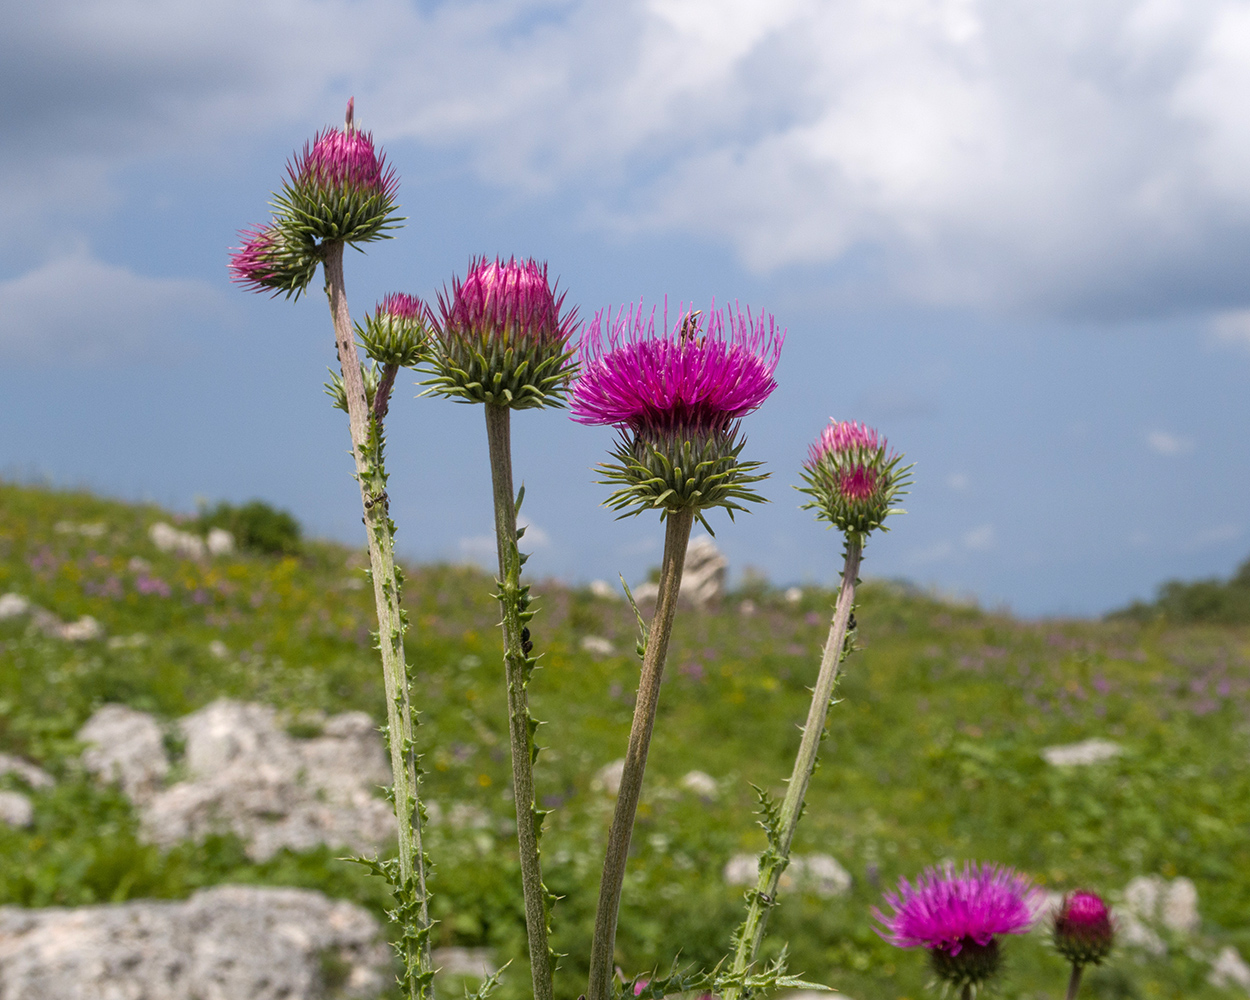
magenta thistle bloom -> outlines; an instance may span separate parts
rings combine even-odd
[[[572,353],[568,343],[578,325],[576,310],[563,310],[564,297],[549,284],[546,264],[530,259],[489,260],[474,259],[464,280],[453,278],[451,293],[439,295],[436,349],[434,391],[466,401],[521,408],[561,404],[571,370]]]
[[[669,332],[667,310],[657,334],[654,308],[648,316],[641,306],[620,309],[614,321],[610,313],[598,313],[581,340],[581,373],[570,404],[574,420],[588,424],[610,424],[638,430],[665,431],[688,427],[723,430],[734,420],[756,410],[776,387],[774,376],[784,338],[771,316],[712,311],[703,330],[701,313],[683,315]]]
[[[884,925],[883,937],[900,948],[921,947],[928,949],[937,976],[952,985],[975,987],[993,975],[998,965],[997,935],[1024,933],[1032,922],[1031,902],[1038,891],[1031,879],[1009,868],[996,865],[967,863],[958,874],[951,865],[926,869],[914,883],[901,878],[897,891],[885,894],[885,901],[894,912],[888,916],[874,908],[874,914]]]
[[[900,468],[901,456],[888,451],[888,443],[876,430],[854,422],[834,420],[829,424],[809,450],[809,455],[801,474],[808,485],[801,489],[815,499],[804,507],[817,509],[819,518],[829,521],[843,531],[864,534],[881,527],[889,514],[902,512],[892,505],[910,480],[908,474],[910,467]]]
[[[393,198],[398,188],[398,179],[392,167],[386,164],[384,155],[376,151],[371,134],[351,129],[327,128],[316,135],[311,145],[305,144],[303,151],[287,169],[292,186],[312,185],[331,195],[346,189],[355,189],[364,193]]]
[[[571,392],[571,416],[581,423],[614,425],[622,432],[610,464],[601,467],[609,484],[620,486],[607,503],[615,509],[636,513],[649,506],[663,510],[725,508],[729,512],[745,509],[738,501],[763,500],[746,486],[765,477],[753,473],[760,463],[738,461],[743,444],[737,420],[760,406],[776,386],[774,375],[784,337],[771,316],[753,317],[738,310],[683,313],[670,329],[667,308],[657,330],[655,308],[648,313],[640,306],[596,315],[580,344],[580,375]]]
[[[233,281],[247,290],[257,292],[272,290],[274,294],[285,293],[289,296],[297,296],[304,290],[315,271],[318,262],[317,257],[298,242],[292,244],[280,226],[272,224],[268,226],[256,226],[240,232],[241,246],[233,248],[228,266]]]
[[[1053,938],[1056,949],[1074,965],[1096,964],[1102,961],[1110,951],[1114,940],[1114,925],[1107,904],[1097,895],[1087,891],[1077,891],[1065,897],[1053,924]]]

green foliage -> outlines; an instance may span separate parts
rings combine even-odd
[[[210,508],[202,510],[197,520],[199,531],[206,532],[212,528],[221,528],[231,532],[239,546],[250,551],[274,555],[295,555],[300,553],[302,530],[297,519],[287,511],[276,509],[258,498],[238,506],[223,501]]]
[[[1205,623],[1227,625],[1250,625],[1250,559],[1246,559],[1230,580],[1211,579],[1188,582],[1174,580],[1166,582],[1159,587],[1155,602],[1137,602],[1108,616],[1112,619],[1124,619],[1146,622],[1158,620],[1175,623]]]
[[[930,974],[923,954],[895,949],[873,932],[871,909],[892,882],[948,857],[998,861],[1034,873],[1049,890],[1085,887],[1112,894],[1139,873],[1193,878],[1201,898],[1202,932],[1159,959],[1121,949],[1087,974],[1081,997],[1210,1000],[1234,995],[1209,985],[1201,956],[1232,944],[1250,956],[1250,737],[1250,629],[1114,622],[1024,622],[938,601],[900,585],[868,581],[856,592],[860,651],[848,661],[793,854],[831,853],[854,875],[850,894],[827,900],[782,883],[760,959],[773,963],[788,940],[788,968],[803,980],[826,983],[859,1000],[917,1000]],[[370,635],[376,624],[361,551],[309,540],[295,559],[246,552],[199,562],[156,550],[146,529],[170,513],[89,496],[0,484],[0,593],[17,592],[66,621],[89,614],[104,626],[105,639],[72,644],[46,637],[28,616],[0,621],[0,751],[31,759],[58,778],[56,788],[33,792],[9,774],[0,786],[31,794],[36,818],[31,829],[0,828],[0,904],[69,905],[144,897],[176,898],[221,881],[308,886],[364,904],[379,916],[396,905],[387,887],[332,847],[251,862],[231,837],[163,851],[142,842],[130,803],[82,773],[74,733],[101,703],[121,701],[171,722],[223,695],[274,704],[298,727],[311,711],[362,710],[383,721],[386,698]],[[723,611],[678,615],[623,897],[617,960],[628,978],[716,967],[743,912],[743,888],[724,885],[722,872],[731,855],[765,849],[752,783],[779,797],[791,767],[834,601],[834,592],[808,587],[796,602],[756,581],[751,616],[726,599]],[[428,566],[405,569],[406,635],[431,819],[423,846],[433,860],[433,944],[491,947],[498,962],[513,959],[493,996],[523,1000],[529,984],[509,777],[506,696],[499,661],[499,611],[488,576],[462,567]],[[612,802],[593,775],[624,752],[637,679],[637,621],[627,602],[540,584],[543,657],[530,689],[534,715],[549,720],[535,768],[547,885],[556,896],[551,946],[563,954],[555,993],[575,998],[585,987],[585,961]],[[1041,933],[1004,942],[1000,995],[1009,1000],[1061,996],[1067,972]],[[1062,769],[1045,764],[1040,749],[1095,736],[1115,740],[1126,752],[1100,765]],[[706,800],[681,784],[692,769],[715,776],[721,791]],[[580,649],[586,634],[608,639],[618,652],[598,657]]]

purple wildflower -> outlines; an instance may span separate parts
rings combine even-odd
[[[411,321],[424,319],[426,312],[426,308],[423,302],[417,297],[403,293],[389,293],[378,305],[376,311],[378,315],[400,320]]]
[[[956,873],[952,866],[934,867],[925,870],[914,884],[901,878],[897,891],[885,894],[885,901],[895,912],[888,917],[874,909],[875,914],[888,930],[881,935],[899,948],[922,947],[943,950],[954,956],[970,942],[985,946],[998,934],[1025,933],[1032,920],[1030,901],[1037,892],[1031,879],[1009,868],[997,865],[966,863],[961,873]]]
[[[1114,939],[1114,926],[1109,909],[1100,896],[1081,889],[1065,897],[1054,920],[1053,939],[1057,950],[1074,965],[1097,964],[1109,953]]]
[[[571,353],[568,343],[578,325],[575,309],[563,310],[564,297],[549,284],[546,264],[530,259],[488,260],[474,259],[464,280],[453,278],[451,293],[438,295],[436,378],[430,383],[438,392],[465,400],[522,409],[560,403],[570,374]]]
[[[316,135],[311,145],[306,143],[302,153],[287,168],[292,186],[311,185],[325,192],[338,192],[346,189],[393,198],[398,188],[398,179],[393,168],[386,164],[385,155],[376,151],[371,134],[353,129],[327,128]]]
[[[888,443],[876,430],[855,422],[832,420],[810,449],[801,473],[808,484],[803,490],[816,499],[805,506],[818,509],[818,517],[827,520],[845,532],[867,533],[879,527],[893,510],[891,505],[908,481],[908,468],[898,469],[901,456],[888,451]]]
[[[241,245],[233,249],[228,267],[233,281],[250,291],[264,291],[273,287],[270,283],[276,271],[274,259],[278,249],[280,236],[273,226],[255,226],[240,232]]]
[[[774,376],[784,338],[772,317],[712,310],[702,330],[702,313],[684,314],[669,332],[666,306],[661,329],[657,334],[654,308],[648,316],[641,306],[620,309],[614,320],[610,311],[598,313],[581,340],[582,373],[574,389],[571,405],[573,419],[586,424],[611,424],[636,430],[671,431],[682,427],[723,431],[732,421],[756,410],[776,387]]]

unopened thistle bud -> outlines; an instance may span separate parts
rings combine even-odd
[[[1065,897],[1054,919],[1053,939],[1056,950],[1074,965],[1098,964],[1109,954],[1114,940],[1114,926],[1108,906],[1098,895],[1085,891],[1077,891]]]
[[[607,501],[612,508],[634,513],[649,507],[669,511],[687,508],[699,511],[720,506],[731,512],[744,509],[740,501],[762,501],[748,486],[766,477],[754,473],[761,463],[739,461],[744,442],[738,419],[758,408],[776,387],[774,375],[784,337],[772,317],[720,311],[684,313],[670,329],[666,308],[662,324],[657,330],[654,309],[647,315],[641,306],[598,314],[583,337],[580,349],[580,376],[572,391],[572,417],[581,423],[616,425],[621,435],[612,453],[615,463],[600,467],[609,484],[621,487]]]
[[[572,372],[569,340],[577,327],[576,310],[563,311],[564,294],[557,294],[548,282],[546,265],[532,260],[511,260],[474,260],[464,281],[454,278],[451,293],[439,295],[439,315],[431,344],[435,377],[427,383],[434,392],[468,402],[478,402],[518,409],[561,405]]]
[[[277,225],[272,224],[264,227],[254,227],[240,232],[241,246],[232,249],[229,265],[232,280],[247,290],[258,292],[271,290],[275,295],[284,294],[288,297],[296,297],[305,290],[314,275],[320,259],[314,247],[309,241],[293,238]]]
[[[381,365],[399,367],[414,367],[426,354],[429,331],[427,306],[416,297],[402,293],[392,293],[384,298],[371,316],[367,317],[364,327],[357,325],[356,332],[368,356]]]
[[[816,509],[818,518],[827,520],[844,532],[864,535],[878,528],[885,530],[884,522],[889,514],[904,512],[894,506],[897,497],[907,492],[902,488],[910,483],[910,466],[900,468],[902,456],[887,452],[887,441],[872,428],[852,422],[831,421],[811,448],[801,473],[807,485],[799,488],[814,498],[803,506],[807,509]]]

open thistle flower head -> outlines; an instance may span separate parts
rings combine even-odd
[[[378,304],[373,314],[367,318],[364,327],[357,325],[356,332],[368,356],[383,366],[412,367],[424,358],[427,350],[429,331],[429,310],[419,298],[403,293],[390,293]]]
[[[374,144],[371,134],[355,129],[349,104],[348,122],[343,129],[328,128],[317,134],[289,164],[282,190],[275,198],[276,221],[289,236],[319,242],[361,243],[387,237],[387,231],[396,227],[399,221],[395,199],[399,179]]]
[[[280,227],[272,224],[268,226],[256,226],[240,232],[241,246],[232,249],[228,267],[233,281],[250,292],[272,291],[274,295],[283,294],[297,297],[307,286],[315,271],[319,259],[308,245],[298,241],[290,243]]]
[[[996,973],[999,964],[998,935],[1027,932],[1032,920],[1032,903],[1037,892],[1032,880],[1012,869],[996,865],[967,863],[958,873],[951,865],[927,868],[914,883],[902,878],[896,891],[887,893],[884,898],[893,911],[889,916],[874,908],[874,914],[885,927],[878,932],[887,940],[902,948],[921,947],[928,949],[935,974],[943,982],[957,988],[977,988]]]
[[[549,284],[546,264],[530,259],[488,260],[484,258],[473,260],[464,281],[454,277],[450,293],[440,293],[433,348],[435,376],[428,384],[435,392],[467,402],[478,402],[518,409],[561,405],[572,373],[572,352],[568,343],[578,325],[576,310],[564,310],[564,297]]]
[[[1057,951],[1075,965],[1098,964],[1107,956],[1113,944],[1115,931],[1109,908],[1100,896],[1084,890],[1074,892],[1065,897],[1054,919],[1053,940]]]
[[[784,337],[772,317],[712,308],[708,314],[682,311],[671,328],[666,306],[658,328],[655,308],[648,313],[641,305],[595,315],[580,344],[580,374],[571,394],[572,417],[581,423],[615,425],[622,434],[613,453],[614,463],[602,467],[609,484],[620,486],[608,505],[631,514],[652,506],[665,511],[689,508],[699,511],[720,505],[730,512],[743,509],[740,502],[762,500],[746,486],[765,477],[752,474],[760,463],[739,461],[743,443],[738,420],[761,405],[777,385],[774,376]]]
[[[888,451],[888,443],[875,429],[853,422],[832,420],[811,448],[801,473],[807,485],[799,488],[814,498],[803,507],[816,509],[818,518],[827,520],[844,532],[864,535],[878,528],[885,530],[884,521],[891,513],[903,513],[893,505],[910,482],[909,467],[900,467],[901,456]]]

